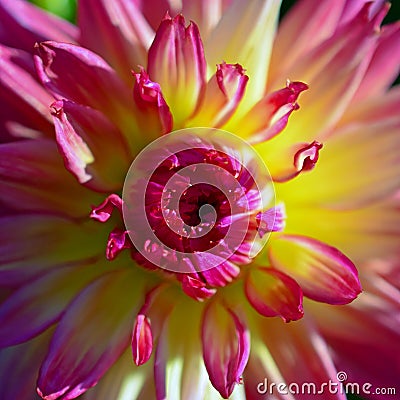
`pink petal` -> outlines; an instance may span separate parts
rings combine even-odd
[[[59,150],[63,157],[66,168],[77,178],[80,183],[86,183],[91,189],[110,192],[121,188],[124,180],[124,171],[128,170],[130,158],[126,150],[127,145],[119,130],[101,113],[88,107],[81,106],[70,101],[64,100],[53,103],[51,107],[56,131],[56,139]]]
[[[34,6],[28,2],[20,0],[2,0],[0,4],[0,19],[2,22],[2,28],[0,31],[0,42],[8,46],[19,48],[27,51],[32,52],[35,43],[49,39],[74,43],[78,36],[78,31],[76,27],[68,22],[44,11]]]
[[[280,237],[271,242],[269,252],[271,262],[274,267],[283,271],[292,277],[298,282],[304,293],[304,295],[314,300],[331,304],[347,304],[354,300],[361,292],[361,286],[355,266],[348,258],[337,249],[315,239],[303,236],[293,235],[281,235]]]
[[[66,267],[58,268],[21,287],[10,296],[0,305],[0,319],[5,322],[0,326],[0,347],[11,346],[33,338],[46,329],[59,319],[64,310],[76,294],[90,281],[107,269],[91,264],[86,266]]]
[[[50,400],[61,397],[65,400],[69,400],[77,397],[95,384],[120,356],[128,346],[135,308],[140,294],[140,282],[131,269],[126,269],[113,272],[100,278],[86,288],[72,303],[59,323],[53,337],[48,354],[41,367],[38,380],[38,393],[44,398]]]
[[[78,216],[87,214],[87,204],[97,200],[97,196],[82,187],[75,180],[65,169],[55,144],[52,140],[39,139],[35,140],[27,140],[4,144],[0,146],[0,181],[2,185],[2,202],[17,210],[55,212],[59,214]],[[81,201],[72,200],[77,198]]]
[[[144,69],[142,68],[140,72],[135,74],[134,95],[134,102],[138,109],[138,123],[142,131],[154,138],[171,131],[173,126],[173,119],[169,108],[162,95],[160,85],[157,83],[150,80],[148,75]]]
[[[201,98],[204,90],[206,77],[206,64],[204,56],[203,46],[197,26],[194,22],[190,22],[189,26],[185,28],[185,21],[183,16],[179,15],[172,19],[167,15],[158,28],[154,41],[149,50],[148,57],[148,72],[151,80],[157,82],[160,86],[164,97],[173,112],[175,123],[178,124],[192,115],[197,106],[199,98]]]
[[[38,75],[43,84],[53,95],[58,100],[66,99],[99,110],[121,130],[132,149],[136,151],[139,143],[143,143],[144,139],[135,128],[136,122],[133,114],[131,97],[129,89],[110,66],[98,55],[85,48],[66,43],[49,41],[41,43],[36,46],[35,63]]]
[[[207,283],[208,285],[216,287],[221,287],[225,286],[240,274],[240,269],[237,265],[232,262],[228,261],[221,261],[221,263],[216,267],[208,269],[202,270],[201,274]]]
[[[0,218],[0,286],[12,288],[27,284],[52,269],[68,265],[73,266],[91,259],[98,258],[103,251],[93,239],[93,227],[72,222],[68,219],[46,214],[31,214],[24,213],[17,215],[10,215]],[[100,242],[104,236],[103,232],[96,230]]]
[[[133,247],[129,239],[128,232],[119,228],[115,228],[110,232],[106,248],[106,256],[107,260],[111,261],[115,259],[118,255],[120,253],[125,249]]]
[[[106,222],[110,218],[112,213],[115,208],[122,214],[122,199],[116,194],[111,194],[98,206],[92,206],[92,211],[90,217],[100,222]]]
[[[118,0],[110,2],[105,0],[83,0],[78,2],[78,24],[81,33],[80,42],[83,46],[89,48],[99,54],[113,66],[119,74],[127,83],[131,83],[130,70],[138,65],[144,65],[146,61],[147,50],[151,43],[154,33],[138,7],[133,1],[122,0]]]
[[[202,327],[203,356],[206,368],[210,377],[211,383],[219,392],[223,398],[228,398],[233,391],[236,384],[241,382],[241,376],[247,363],[250,351],[250,338],[248,330],[241,319],[233,311],[217,301],[209,302],[209,304],[204,312]]]
[[[283,204],[280,204],[275,207],[269,209],[264,212],[261,212],[256,215],[256,219],[258,227],[258,232],[261,239],[266,233],[273,232],[279,232],[284,230],[286,216],[285,212],[285,208]]]
[[[319,151],[323,146],[322,144],[314,140],[312,143],[308,144],[304,143],[296,145],[293,149],[290,149],[290,156],[284,157],[281,154],[281,160],[279,163],[275,163],[270,172],[275,182],[286,182],[296,177],[304,171],[310,171],[314,168],[319,158]],[[293,161],[290,163],[288,159],[289,157],[293,157]]]
[[[190,124],[194,126],[212,126],[217,128],[222,126],[227,122],[237,109],[244,95],[247,83],[249,79],[241,65],[237,64],[230,64],[222,63],[217,66],[217,71],[211,78],[206,85],[204,97],[201,105],[197,111]]]
[[[0,78],[0,98],[2,102],[2,106],[0,112],[0,120],[5,130],[1,133],[2,137],[8,131],[12,137],[40,137],[44,134],[48,136],[53,135],[54,128],[52,127],[50,114],[48,107],[52,100],[50,96],[34,77],[35,73],[33,66],[31,55],[19,50],[6,47],[0,45],[0,67],[2,71]]]
[[[136,365],[141,365],[147,362],[151,355],[153,346],[153,340],[150,321],[145,315],[139,314],[136,318],[134,325],[132,340],[132,344],[133,358]]]
[[[287,81],[287,87],[266,95],[247,112],[239,121],[234,121],[238,126],[238,131],[252,143],[257,143],[268,140],[280,133],[285,127],[292,112],[300,108],[296,102],[299,95],[304,91],[308,89],[307,85],[301,82],[293,82]],[[230,129],[229,123],[225,129]]]
[[[216,289],[207,288],[205,283],[201,281],[186,274],[184,274],[182,278],[182,288],[185,293],[189,296],[193,298],[198,301],[203,301],[209,298],[215,294]]]
[[[252,306],[262,315],[268,317],[281,316],[286,323],[303,317],[302,296],[302,292],[297,282],[285,274],[277,270],[270,268],[251,268],[245,282],[245,291],[247,298]]]

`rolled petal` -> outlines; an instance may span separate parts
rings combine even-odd
[[[129,156],[126,149],[126,143],[118,129],[101,113],[91,108],[82,106],[66,100],[61,100],[52,104],[51,108],[55,125],[57,145],[64,160],[65,167],[78,179],[79,183],[86,183],[91,189],[110,192],[122,188],[125,172],[129,166]]]
[[[133,315],[141,289],[141,282],[131,269],[126,269],[103,276],[87,287],[71,304],[58,325],[51,342],[49,352],[41,367],[38,380],[38,393],[45,399],[55,399],[61,397],[66,400],[75,398],[94,385],[121,355],[129,344],[130,334],[134,316]],[[66,348],[71,350],[66,353]]]
[[[128,83],[130,83],[130,70],[138,65],[144,65],[146,61],[146,51],[150,45],[154,34],[154,32],[142,14],[135,1],[119,0],[110,2],[105,0],[84,0],[78,2],[78,25],[80,29],[80,42],[83,46],[91,49],[99,54],[113,66],[122,78]]]
[[[78,35],[78,31],[76,27],[68,22],[44,11],[25,1],[21,0],[2,0],[0,3],[0,19],[2,22],[2,26],[0,30],[0,42],[8,46],[17,48],[33,52],[34,43],[50,39],[58,41],[63,41],[72,43],[76,42]]]
[[[84,266],[70,266],[58,268],[31,282],[23,286],[12,294],[0,307],[0,319],[5,322],[0,326],[0,347],[12,346],[21,343],[38,335],[58,320],[68,304],[83,287],[89,282],[107,270],[103,262],[103,265],[92,264]]]
[[[186,119],[193,114],[203,93],[206,81],[206,66],[202,42],[196,24],[192,21],[186,28],[184,16],[179,15],[172,19],[167,15],[158,29],[154,40],[149,50],[148,57],[148,72],[151,80],[157,82],[160,86],[163,94],[167,103],[171,108],[175,123],[178,127]]]
[[[292,82],[288,81],[286,88],[274,92],[267,95],[257,103],[239,120],[231,121],[227,124],[226,129],[233,129],[252,143],[259,143],[270,139],[280,133],[286,127],[290,114],[299,107],[296,101],[301,92],[307,90],[308,86],[302,82]]]
[[[189,122],[191,126],[211,126],[217,128],[224,125],[234,113],[239,105],[242,98],[243,98],[249,77],[245,75],[245,71],[240,64],[229,64],[224,63],[217,65],[217,73],[211,77],[207,84],[204,97],[201,105],[193,119]]]
[[[10,48],[0,45],[0,66],[1,70],[0,79],[0,98],[2,105],[0,112],[0,122],[4,129],[1,133],[2,138],[7,132],[12,137],[40,137],[44,134],[48,136],[52,135],[54,130],[51,123],[51,118],[48,107],[52,101],[51,97],[34,77],[35,72],[33,68],[32,56],[22,51]]]
[[[38,75],[43,84],[53,95],[58,100],[66,99],[76,103],[83,104],[100,111],[116,125],[124,135],[132,149],[135,153],[140,143],[144,143],[143,135],[137,128],[137,124],[133,113],[131,96],[128,88],[111,67],[98,55],[85,48],[66,43],[49,41],[37,44],[34,58]],[[72,69],[75,73],[71,74]]]
[[[138,109],[138,123],[142,131],[155,138],[172,130],[173,120],[170,110],[162,95],[160,85],[157,83],[150,80],[148,75],[142,67],[140,73],[135,73],[134,98],[134,102]]]
[[[14,288],[30,282],[44,273],[66,265],[79,265],[99,256],[104,251],[93,238],[94,233],[100,240],[106,240],[107,233],[100,229],[93,230],[93,225],[74,223],[67,219],[58,216],[23,213],[19,215],[8,216],[0,218],[0,286]]]
[[[54,142],[46,139],[27,140],[4,144],[0,146],[0,178],[2,194],[1,201],[13,208],[19,210],[54,212],[69,215],[78,216],[87,214],[87,207],[84,202],[95,202],[98,197],[81,186],[75,180],[65,169]],[[71,196],[82,199],[80,201],[73,201]]]
[[[243,321],[230,309],[217,300],[209,303],[205,310],[202,325],[202,337],[204,362],[212,384],[216,388],[223,398],[228,398],[233,391],[236,384],[241,382],[241,376],[247,363],[250,351],[250,338],[249,333]]]
[[[293,235],[283,235],[270,242],[269,254],[272,265],[276,268],[285,272],[295,279],[299,284],[303,291],[304,295],[314,300],[331,304],[347,304],[354,300],[361,292],[361,286],[355,266],[348,258],[337,249],[319,241],[308,237]]]
[[[304,143],[298,144],[278,157],[278,153],[270,158],[271,164],[270,174],[275,182],[286,182],[298,176],[300,173],[313,170],[319,158],[319,152],[323,145],[317,141],[313,141],[311,144]]]
[[[228,63],[239,63],[244,67],[251,78],[248,83],[245,95],[240,109],[243,113],[264,96],[271,50],[279,13],[281,1],[269,0],[256,0],[249,2],[245,0],[235,0],[230,7],[225,10],[223,18],[205,41],[205,49],[208,65],[213,66],[224,61]]]
[[[247,298],[252,306],[262,315],[268,317],[281,316],[285,322],[297,320],[303,317],[302,297],[302,292],[300,287],[297,282],[285,274],[272,268],[251,268],[245,282],[245,291]]]
[[[136,318],[134,325],[133,333],[132,338],[132,344],[133,358],[136,365],[141,365],[148,361],[151,355],[153,346],[153,340],[150,322],[148,318],[144,314],[139,314]]]
[[[240,269],[237,265],[229,261],[222,261],[221,264],[216,267],[202,271],[201,274],[204,278],[208,285],[216,287],[221,287],[225,286],[240,274]]]
[[[116,194],[111,194],[98,206],[92,206],[92,211],[90,215],[91,218],[100,222],[106,222],[110,218],[112,213],[115,208],[122,214],[122,206],[123,202],[120,196]]]

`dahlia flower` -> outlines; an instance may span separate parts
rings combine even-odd
[[[399,216],[399,164],[400,89],[390,86],[400,70],[400,24],[381,25],[390,5],[381,1],[347,0],[327,1],[299,0],[278,26],[280,0],[143,1],[125,0],[78,0],[78,18],[76,27],[21,0],[0,0],[1,121],[0,170],[1,187],[0,296],[0,398],[5,399],[212,399],[310,398],[310,393],[280,393],[273,385],[313,383],[318,389],[330,382],[370,383],[370,390],[359,394],[371,398],[389,398],[375,389],[395,388],[400,371]],[[343,389],[312,396],[327,399],[346,399]]]

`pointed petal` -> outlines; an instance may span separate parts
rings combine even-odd
[[[25,1],[19,0],[2,0],[0,3],[0,20],[3,22],[0,30],[0,42],[8,46],[22,49],[29,52],[33,52],[34,43],[50,39],[58,41],[63,41],[72,43],[76,42],[78,35],[78,31],[76,27],[68,22],[44,11]]]
[[[235,385],[241,381],[241,376],[247,363],[250,351],[250,339],[248,330],[241,319],[231,310],[217,300],[209,303],[204,312],[202,327],[202,332],[203,354],[205,365],[213,385],[224,398],[228,398],[234,390]]]
[[[81,33],[80,38],[80,43],[85,47],[89,48],[99,54],[113,66],[119,74],[127,83],[131,82],[130,75],[130,71],[138,65],[144,65],[146,61],[146,51],[150,45],[154,34],[153,30],[149,25],[137,6],[134,1],[120,0],[116,0],[111,2],[104,0],[83,0],[78,2],[78,24]]]
[[[129,239],[128,231],[119,228],[115,228],[110,232],[106,247],[106,256],[107,260],[111,261],[115,259],[124,249],[127,249],[133,247]]]
[[[40,84],[34,76],[35,72],[33,66],[31,55],[19,50],[10,48],[0,45],[0,67],[2,72],[0,75],[0,98],[2,105],[0,112],[0,120],[5,130],[1,133],[2,137],[7,131],[13,137],[39,137],[44,134],[48,136],[52,135],[54,129],[51,123],[51,119],[48,107],[52,101],[51,97]]]
[[[262,315],[268,317],[281,316],[285,322],[289,322],[293,320],[297,320],[303,317],[302,296],[302,292],[297,282],[285,274],[277,270],[270,268],[251,268],[245,282],[245,291],[247,298],[252,306]]]
[[[287,125],[289,117],[293,111],[297,110],[299,106],[296,101],[301,92],[307,90],[308,86],[302,82],[295,82],[287,81],[286,88],[267,94],[258,102],[242,117],[238,119],[232,119],[225,128],[228,130],[233,130],[252,143],[257,143],[269,140],[281,132]]]
[[[176,126],[178,126],[186,119],[193,114],[201,97],[204,90],[206,77],[206,66],[202,42],[196,24],[192,22],[186,28],[184,17],[179,15],[172,19],[167,15],[158,29],[154,40],[149,50],[148,57],[148,72],[151,80],[157,82],[160,86],[164,97],[172,112]]]
[[[129,167],[129,155],[127,154],[125,141],[118,129],[101,113],[91,108],[82,106],[66,100],[62,100],[53,103],[51,107],[56,133],[56,139],[59,150],[63,157],[65,166],[77,178],[80,183],[86,183],[91,189],[108,192],[120,189],[123,185],[124,173]]]
[[[91,264],[89,265],[73,267],[69,266],[56,269],[33,281],[23,286],[16,291],[4,302],[0,305],[0,319],[4,322],[0,328],[0,347],[10,346],[21,343],[38,335],[59,319],[68,304],[83,287],[90,281],[107,270],[107,265],[102,265]]]
[[[245,75],[245,71],[240,64],[230,64],[222,63],[217,66],[217,72],[211,78],[206,85],[204,97],[201,105],[196,114],[190,122],[190,126],[210,126],[218,128],[222,126],[227,122],[237,109],[244,94],[249,77]]]
[[[53,95],[58,100],[66,99],[99,110],[113,122],[123,133],[133,152],[137,152],[138,146],[145,141],[137,127],[132,108],[132,101],[129,89],[110,66],[100,56],[85,48],[66,43],[49,41],[37,44],[34,59],[38,75],[43,84]]]
[[[0,180],[2,188],[2,202],[18,210],[23,210],[53,212],[76,216],[86,215],[88,204],[97,200],[97,196],[79,185],[75,180],[65,169],[54,142],[46,139],[27,140],[4,144],[0,145]],[[71,196],[81,199],[73,202]]]
[[[43,398],[54,399],[61,397],[66,400],[75,398],[94,385],[120,356],[128,345],[133,321],[133,313],[141,292],[141,282],[131,269],[126,269],[115,271],[100,278],[86,288],[71,304],[58,325],[52,340],[49,352],[41,367],[38,380],[38,392]],[[66,353],[65,348],[73,350]]]
[[[173,126],[173,119],[169,107],[165,101],[159,84],[150,80],[148,75],[144,69],[141,69],[140,73],[134,74],[135,78],[134,91],[134,101],[137,108],[138,123],[140,127],[141,131],[152,137],[156,138],[162,134],[170,132]]]
[[[247,111],[254,103],[262,98],[264,94],[273,39],[279,14],[280,1],[270,0],[256,0],[249,2],[245,0],[235,0],[225,13],[220,22],[209,36],[205,42],[205,49],[208,65],[213,66],[224,61],[231,63],[240,63],[246,70],[250,78],[240,110]]]
[[[378,39],[376,32],[376,24],[382,17],[382,12],[372,20],[369,19],[369,10],[370,4],[367,4],[356,18],[340,28],[334,35],[310,52],[304,55],[293,67],[289,72],[283,72],[280,80],[272,84],[272,88],[280,86],[282,79],[286,79],[288,73],[292,77],[305,82],[312,88],[301,96],[301,111],[292,116],[283,134],[278,136],[272,141],[266,142],[260,145],[259,151],[264,154],[282,154],[289,148],[300,142],[310,143],[331,131],[346,110],[362,80],[368,67]]]
[[[304,295],[314,300],[331,304],[346,304],[354,300],[361,291],[361,286],[355,266],[345,255],[335,248],[314,239],[302,236],[294,235],[282,235],[270,243],[269,254],[272,265],[276,268],[285,272],[295,279],[299,284],[303,291]]]
[[[95,233],[100,243],[106,240],[107,231],[96,226],[85,224],[75,223],[67,219],[56,216],[24,213],[19,215],[0,217],[0,286],[17,287],[30,282],[45,272],[62,266],[86,263],[91,259],[98,257],[104,251],[97,241],[92,240]]]

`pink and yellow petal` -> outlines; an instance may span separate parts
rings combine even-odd
[[[244,67],[251,78],[248,84],[245,95],[238,113],[242,115],[255,103],[264,96],[273,39],[279,13],[280,1],[270,0],[255,0],[251,2],[243,0],[235,0],[225,13],[223,18],[205,41],[205,51],[208,64],[213,70],[213,66],[224,61],[228,63],[238,63]]]
[[[216,388],[223,398],[228,398],[234,390],[236,384],[241,383],[241,377],[247,363],[250,351],[250,337],[249,332],[242,318],[224,304],[218,299],[210,302],[204,311],[202,323],[202,338],[204,362],[212,384]]]
[[[164,98],[171,109],[174,119],[175,127],[180,127],[185,119],[189,118],[193,114],[204,91],[206,80],[206,62],[204,56],[203,46],[198,28],[196,24],[191,21],[186,28],[184,16],[179,15],[172,19],[168,14],[161,23],[148,53],[148,64],[147,69],[151,80],[156,82],[160,85]]]
[[[349,258],[348,258],[337,249],[315,239],[303,236],[289,235],[282,235],[271,241],[268,251],[269,256],[272,266],[284,272],[289,275],[297,281],[303,291],[304,295],[314,300],[330,304],[347,304],[354,300],[361,292],[361,286],[356,268]]]
[[[81,266],[66,266],[53,269],[41,277],[20,287],[0,305],[0,318],[3,322],[0,331],[0,347],[12,346],[33,338],[58,321],[64,311],[69,303],[81,289],[91,281],[111,268],[103,262],[101,264],[91,263]]]
[[[2,217],[0,233],[0,286],[15,288],[27,283],[47,272],[66,265],[80,265],[96,258],[104,252],[101,242],[105,242],[107,233],[105,229],[101,229],[93,224],[81,224],[61,217],[42,214],[22,214]],[[92,240],[95,234],[100,242]]]
[[[140,275],[131,269],[126,269],[105,275],[86,287],[68,308],[58,325],[51,342],[47,356],[41,366],[38,381],[38,392],[43,398],[50,399],[61,398],[65,400],[76,398],[95,384],[123,353],[128,346],[135,309],[143,289]],[[65,349],[75,349],[75,351],[65,351]]]

